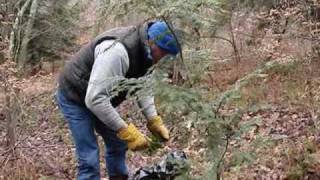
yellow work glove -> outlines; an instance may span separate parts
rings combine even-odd
[[[120,129],[117,134],[118,137],[122,140],[126,141],[129,149],[134,151],[136,150],[140,150],[148,148],[149,144],[148,140],[145,137],[132,123],[130,123],[127,128]]]
[[[152,119],[148,121],[147,126],[148,128],[152,133],[154,135],[161,138],[161,139],[166,141],[169,140],[169,132],[165,125],[164,124],[160,116],[156,116],[152,118],[150,118]]]

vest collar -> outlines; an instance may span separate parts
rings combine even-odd
[[[140,24],[138,27],[138,31],[140,39],[140,40],[144,45],[145,43],[148,39],[147,31],[148,29],[148,23],[142,23],[144,24]]]

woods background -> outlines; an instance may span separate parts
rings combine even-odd
[[[55,79],[59,70],[72,54],[98,34],[109,28],[126,25],[136,25],[150,19],[164,19],[182,31],[183,54],[175,61],[161,64],[153,85],[159,110],[169,126],[172,136],[170,142],[163,148],[154,147],[145,152],[137,153],[129,153],[129,165],[133,173],[135,169],[154,162],[164,153],[174,149],[184,150],[190,158],[190,168],[180,179],[320,179],[320,135],[319,131],[320,79],[319,61],[320,3],[316,0],[189,0],[98,0],[92,1],[80,0],[0,0],[0,138],[0,179],[74,179],[76,162],[72,154],[74,150],[66,125],[58,111],[53,98],[56,86]],[[128,120],[139,119],[138,126],[143,129],[144,123],[137,107],[133,102],[129,101],[118,109]]]

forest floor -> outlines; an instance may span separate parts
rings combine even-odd
[[[254,80],[248,85],[242,89],[242,93],[246,96],[232,105],[237,106],[250,106],[249,110],[242,115],[240,124],[251,124],[250,129],[243,133],[240,138],[231,140],[225,158],[222,176],[227,179],[320,179],[320,135],[317,111],[319,74],[318,65],[301,62],[287,69],[281,68],[276,68],[269,71],[267,76]],[[76,172],[76,160],[74,154],[75,149],[67,126],[54,101],[57,73],[43,75],[39,74],[28,78],[15,80],[15,88],[19,89],[15,95],[20,98],[17,104],[23,111],[23,116],[16,125],[16,142],[13,150],[6,150],[6,124],[3,108],[1,105],[0,137],[0,179],[74,179]],[[190,135],[185,140],[178,127],[168,123],[171,131],[171,140],[155,152],[128,152],[128,164],[131,174],[141,167],[154,163],[164,154],[173,150],[184,150],[190,159],[191,165],[190,177],[197,177],[206,173],[210,163],[207,159],[207,147],[205,137],[201,136],[201,130],[192,127],[188,129]],[[216,84],[221,90],[229,88],[233,82],[231,75],[235,69],[226,66],[222,69],[215,69],[214,74]],[[142,115],[138,113],[132,113],[128,110],[133,106],[133,102],[125,102],[118,110],[125,116],[134,119],[138,119],[137,126],[147,133]],[[102,141],[99,137],[101,160],[102,177],[106,177]],[[0,99],[1,104],[5,101],[2,93]],[[251,69],[243,67],[249,63],[244,63],[242,68],[249,70]]]

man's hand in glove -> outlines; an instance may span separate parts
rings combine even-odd
[[[152,133],[154,135],[161,138],[162,140],[167,141],[169,140],[169,132],[165,125],[164,124],[160,116],[155,116],[148,121],[147,126],[148,128]]]
[[[126,128],[122,128],[118,131],[117,135],[120,139],[125,141],[128,143],[128,147],[129,149],[134,151],[137,150],[142,150],[148,148],[149,144],[149,143],[145,136],[131,123]]]

